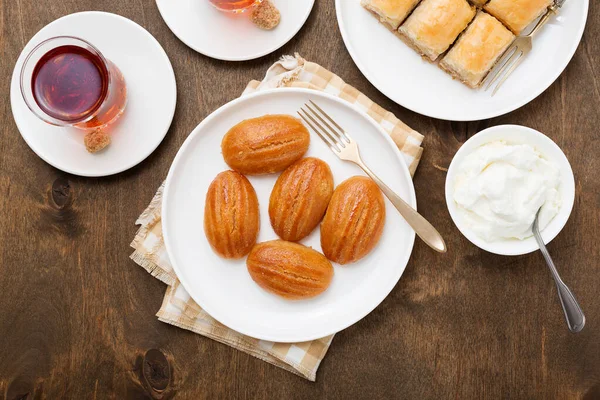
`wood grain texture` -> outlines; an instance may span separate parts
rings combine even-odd
[[[600,119],[600,14],[597,2],[591,0],[589,19],[582,43],[565,73],[544,93],[522,109],[495,119],[469,123],[456,123],[426,118],[400,107],[379,93],[359,72],[344,47],[335,21],[334,0],[318,0],[305,28],[277,53],[244,64],[211,60],[187,48],[165,26],[153,0],[0,0],[0,233],[0,399],[246,398],[255,399],[355,398],[359,399],[410,398],[600,399],[600,246]],[[281,55],[296,52],[327,67],[426,136],[424,156],[415,178],[418,203],[424,216],[437,224],[450,249],[446,256],[434,253],[418,240],[403,278],[384,302],[365,319],[337,335],[314,384],[229,347],[158,321],[155,317],[164,293],[164,286],[128,259],[135,219],[147,205],[188,133],[209,113],[240,94],[249,79],[262,77],[267,67]],[[164,47],[174,66],[179,90],[178,105],[171,130],[157,151],[139,166],[113,177],[92,180],[64,174],[41,161],[26,145],[13,122],[9,98],[10,75],[22,47],[41,27],[61,16],[83,10],[103,10],[126,16],[148,29]],[[573,335],[567,332],[552,280],[539,254],[508,258],[481,252],[459,234],[446,211],[443,189],[445,171],[454,153],[465,140],[481,129],[503,123],[523,124],[548,133],[566,153],[575,172],[577,196],[573,213],[564,230],[549,247],[566,282],[573,288],[589,320],[582,334]]]

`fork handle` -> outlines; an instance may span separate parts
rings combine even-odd
[[[390,188],[369,169],[362,161],[357,163],[364,171],[378,186],[384,194],[391,202],[420,238],[429,246],[433,249],[441,253],[445,253],[447,249],[446,245],[442,237],[436,229],[423,217]]]
[[[555,11],[551,6],[546,13],[542,16],[538,22],[527,36],[533,37],[549,20],[555,13]]]
[[[549,7],[544,15],[540,19],[529,34],[526,36],[533,36],[548,22],[550,18],[558,13],[558,11],[562,6],[565,0],[558,0]]]

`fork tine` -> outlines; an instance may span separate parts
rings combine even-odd
[[[302,119],[325,143],[332,151],[336,152],[340,151],[331,143],[331,141],[321,134],[321,133],[318,128],[315,127],[308,118],[308,115],[304,109],[300,109],[302,110],[297,112]],[[304,115],[301,113],[304,112]]]
[[[341,142],[338,135],[334,132],[325,128],[321,123],[314,118],[316,117],[322,121],[322,118],[316,114],[314,112],[309,106],[305,104],[310,112],[303,108],[302,109],[307,116],[312,120],[312,122],[320,128],[322,133],[328,137],[333,144],[337,145],[338,148],[340,148],[340,151],[346,146]]]
[[[303,120],[307,123],[328,146],[334,153],[338,154],[341,150],[321,133],[310,121],[307,117],[310,117],[306,112],[305,110],[301,108],[301,110],[307,116],[303,115],[299,110],[298,113]]]
[[[311,111],[313,115],[317,118],[329,129],[328,133],[329,133],[337,139],[336,142],[339,145],[344,148],[346,147],[346,144],[344,140],[341,136],[340,133],[335,130],[328,122],[323,119],[321,115],[307,104],[304,105]]]
[[[328,120],[337,128],[339,132],[346,140],[350,144],[351,140],[346,134],[345,130],[334,121],[326,112],[313,101],[309,100],[310,103]],[[307,107],[309,107],[307,103]]]
[[[520,54],[512,64],[511,66],[506,72],[502,78],[496,85],[491,95],[494,96],[499,89],[502,85],[512,73],[515,70],[525,57],[523,56],[523,52],[520,53]]]
[[[487,84],[499,74],[501,69],[505,66],[509,59],[513,56],[517,49],[517,47],[514,42],[502,55],[498,60],[490,72],[488,73],[483,82],[483,85]],[[485,90],[487,90],[487,86],[486,88]]]
[[[489,80],[484,90],[487,91],[496,80],[501,77],[504,71],[511,62],[513,58],[518,51],[517,47],[516,46],[509,48],[507,52],[502,58],[500,62],[496,68],[489,74]]]

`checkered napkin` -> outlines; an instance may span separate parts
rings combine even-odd
[[[136,225],[141,225],[131,245],[135,250],[131,258],[155,277],[168,285],[162,305],[157,314],[159,320],[195,332],[231,346],[310,380],[315,380],[317,370],[331,343],[333,335],[312,341],[300,343],[276,343],[252,338],[231,330],[214,319],[198,306],[180,284],[171,265],[163,240],[161,222],[161,206],[164,183],[158,190],[148,207],[136,221]],[[296,54],[295,57],[285,56],[269,69],[263,81],[251,81],[242,95],[257,91],[283,87],[302,87],[328,92],[359,106],[384,128],[390,135],[402,153],[411,173],[415,171],[422,153],[421,143],[423,136],[410,128],[392,114],[383,109],[333,73],[314,63],[306,61]]]

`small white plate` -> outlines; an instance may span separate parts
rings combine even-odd
[[[166,24],[177,37],[188,46],[198,52],[212,58],[228,61],[241,61],[255,59],[271,53],[286,44],[302,27],[306,21],[313,7],[315,0],[271,0],[281,13],[281,22],[275,29],[268,31],[260,29],[253,24],[248,17],[248,12],[237,14],[222,12],[213,7],[209,0],[156,0],[158,8]]]
[[[22,136],[32,150],[42,159],[56,168],[71,174],[94,177],[112,175],[126,170],[138,164],[151,154],[163,140],[172,122],[176,104],[176,81],[170,61],[161,46],[151,34],[131,20],[114,14],[102,12],[81,12],[63,17],[42,28],[26,45],[15,66],[11,84],[11,103],[14,119]],[[87,151],[84,144],[84,131],[73,128],[63,128],[50,125],[37,118],[27,107],[20,92],[19,75],[25,57],[36,45],[48,38],[62,35],[76,36],[88,41],[98,48],[106,58],[115,63],[124,75],[127,87],[128,102],[124,113],[111,127],[112,144],[100,153],[92,154]]]
[[[450,215],[455,224],[464,236],[475,245],[489,252],[502,255],[522,255],[538,250],[539,248],[533,236],[523,240],[509,239],[487,242],[481,238],[464,224],[453,197],[456,172],[464,158],[477,148],[491,142],[501,140],[514,144],[528,144],[536,149],[543,157],[557,165],[561,174],[559,190],[562,202],[558,213],[541,233],[545,243],[552,241],[564,227],[571,213],[574,204],[575,192],[574,176],[569,162],[562,150],[548,137],[540,132],[527,127],[516,125],[501,125],[486,129],[478,133],[464,143],[455,155],[449,167],[445,185],[445,196]]]
[[[397,283],[406,266],[412,250],[415,233],[387,200],[386,222],[382,237],[376,248],[366,257],[358,262],[347,266],[334,265],[335,273],[331,286],[321,295],[309,300],[289,301],[267,292],[254,283],[247,271],[245,260],[225,260],[215,254],[206,239],[203,229],[205,196],[210,183],[219,172],[229,169],[222,156],[220,144],[225,133],[242,120],[267,114],[284,114],[297,115],[296,111],[309,99],[313,99],[349,132],[359,145],[364,160],[378,175],[412,206],[416,206],[414,187],[406,164],[390,137],[379,128],[372,119],[345,101],[327,94],[305,89],[278,89],[273,91],[261,92],[232,101],[211,114],[189,136],[178,153],[169,171],[163,198],[162,217],[164,240],[177,276],[193,299],[214,318],[228,327],[251,337],[279,342],[302,342],[326,336],[342,330],[364,317],[384,299]],[[353,175],[363,175],[362,170],[353,164],[339,160],[315,133],[311,132],[311,143],[307,155],[321,158],[330,165],[336,185]],[[261,220],[259,243],[276,238],[269,221],[268,210],[269,197],[278,174],[249,177],[258,195]],[[301,243],[321,251],[319,228]]]
[[[385,27],[369,12],[360,5],[360,0],[336,0],[337,19],[346,46],[355,63],[369,81],[390,99],[411,110],[430,117],[456,121],[470,121],[495,117],[512,111],[530,102],[550,86],[566,67],[576,50],[581,39],[587,19],[589,0],[568,0],[559,12],[535,37],[532,51],[494,97],[482,90],[474,90],[455,80],[436,65],[423,60],[419,55]]]

